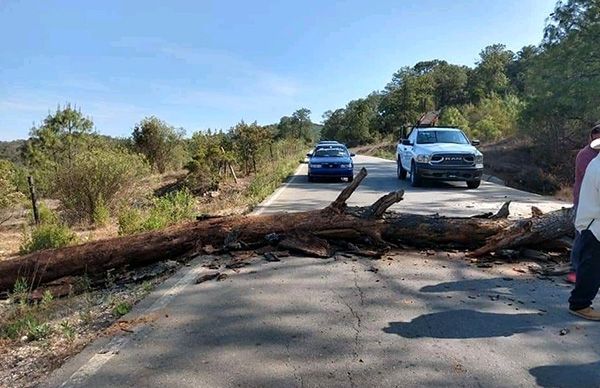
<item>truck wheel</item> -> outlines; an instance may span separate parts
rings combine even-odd
[[[410,182],[412,187],[418,187],[422,184],[422,179],[418,174],[416,170],[416,165],[413,161],[411,164]]]
[[[468,181],[466,182],[469,189],[475,189],[479,187],[481,182],[480,180],[475,180],[471,181]]]
[[[402,180],[406,179],[407,175],[407,171],[403,168],[400,160],[398,160],[397,163],[397,175],[398,179]]]

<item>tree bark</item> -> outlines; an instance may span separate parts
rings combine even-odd
[[[526,219],[514,221],[508,220],[508,203],[498,213],[465,218],[417,215],[406,213],[385,212],[390,206],[402,200],[403,191],[388,193],[369,207],[347,208],[346,201],[368,173],[363,168],[353,182],[346,187],[331,205],[321,210],[281,214],[239,216],[205,219],[156,231],[98,241],[62,248],[39,251],[20,257],[0,262],[0,291],[9,291],[21,276],[33,287],[67,276],[103,273],[109,269],[127,266],[139,266],[202,252],[204,247],[217,247],[221,251],[254,248],[271,244],[318,256],[323,256],[335,249],[328,249],[328,243],[354,243],[378,247],[401,244],[422,247],[438,247],[445,246],[474,249],[473,255],[480,256],[500,249],[541,245],[573,232],[571,209],[563,209]],[[302,244],[309,245],[303,250]]]

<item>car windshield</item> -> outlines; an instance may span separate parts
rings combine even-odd
[[[313,155],[315,157],[347,157],[348,155],[347,151],[345,149],[339,148],[320,148],[315,151]]]
[[[420,131],[417,135],[417,143],[420,144],[446,143],[463,144],[469,144],[469,142],[461,131],[448,131],[430,130],[428,131]]]

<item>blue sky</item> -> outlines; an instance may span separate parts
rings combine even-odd
[[[242,119],[263,124],[271,123],[301,107],[311,108],[313,121],[320,121],[323,111],[340,107],[350,100],[384,87],[398,68],[434,58],[472,66],[482,48],[492,43],[503,43],[515,52],[525,45],[539,43],[545,21],[555,5],[555,0],[477,0],[225,1],[78,1],[0,0],[0,141],[26,137],[32,125],[38,123],[59,104],[74,103],[93,119],[98,132],[118,136],[129,136],[132,126],[146,115],[155,115],[175,126],[184,128],[189,132],[210,128],[227,129]]]

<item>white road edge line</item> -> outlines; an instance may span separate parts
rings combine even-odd
[[[66,388],[83,386],[87,379],[99,371],[101,367],[113,358],[124,346],[130,342],[133,336],[142,332],[145,328],[141,328],[133,334],[129,336],[122,336],[113,338],[108,345],[93,356],[64,382],[61,386]],[[177,295],[181,293],[186,286],[194,282],[198,274],[205,269],[199,265],[194,265],[184,276],[171,287],[163,291],[163,295],[140,314],[150,314],[167,306]]]
[[[264,201],[258,205],[256,210],[251,213],[253,215],[259,215],[263,213],[275,200],[277,200],[282,193],[290,184],[294,182],[299,175],[300,171],[302,168],[304,163],[300,163],[300,164],[294,172],[291,178],[281,186]]]

